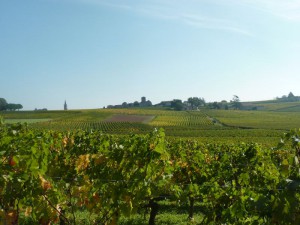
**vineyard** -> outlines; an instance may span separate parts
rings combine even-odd
[[[227,126],[239,128],[258,129],[289,130],[300,126],[300,121],[299,112],[289,112],[255,111],[251,111],[229,110],[209,110],[211,111],[206,111],[210,116],[227,125]]]
[[[258,107],[266,111],[270,111],[287,112],[299,112],[300,110],[300,106],[299,102],[295,101],[297,102],[268,102],[262,103],[264,102],[258,102],[254,104]]]
[[[0,128],[0,224],[79,224],[125,224],[294,224],[299,224],[300,219],[298,215],[300,210],[299,199],[299,159],[300,155],[299,132],[289,130],[300,126],[299,115],[290,108],[296,109],[298,105],[284,104],[275,106],[268,103],[268,111],[208,110],[179,112],[163,109],[108,109],[32,112],[1,112],[5,122]],[[288,108],[288,113],[283,111]]]
[[[48,129],[61,131],[72,130],[76,130],[80,129],[87,130],[99,130],[106,133],[118,134],[139,133],[143,133],[151,131],[151,127],[147,125],[142,123],[128,122],[101,122],[103,121],[95,122],[91,121],[91,122],[83,120],[84,121],[76,120],[77,121],[69,120],[64,120],[62,121],[51,121],[44,123],[42,123],[31,125],[32,128],[41,129]]]
[[[196,224],[300,224],[299,190],[300,186],[300,167],[299,163],[300,151],[299,139],[300,131],[294,130],[284,134],[276,149],[265,148],[258,144],[219,144],[213,143],[205,144],[192,140],[167,140],[163,130],[155,130],[143,135],[133,135],[113,136],[97,131],[49,131],[32,129],[20,124],[0,125],[0,223],[6,224],[125,224],[126,218],[134,218],[138,215],[144,214],[143,224],[159,224],[160,205],[164,204],[186,209],[185,223]],[[87,215],[83,221],[80,213]]]
[[[164,128],[167,139],[174,139],[178,138],[187,139],[192,138],[204,143],[212,143],[210,142],[231,144],[244,142],[248,143],[257,142],[269,147],[276,145],[282,133],[294,128],[300,127],[300,120],[297,112],[253,111],[225,110],[209,110],[205,109],[198,111],[176,111],[163,109],[149,108],[132,108],[130,109],[106,109],[84,110],[54,111],[2,112],[1,114],[4,118],[6,123],[11,124],[21,122],[26,122],[31,129],[42,131],[45,130],[53,130],[62,132],[69,131],[75,131],[79,129],[88,131],[92,130],[115,135],[142,134],[146,134],[157,128]],[[281,103],[276,106],[279,109],[297,106],[296,104]],[[268,103],[263,106],[275,109],[274,103]]]

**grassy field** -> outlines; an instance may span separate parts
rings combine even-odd
[[[209,143],[213,142],[222,143],[251,142],[257,142],[270,145],[275,145],[285,131],[300,127],[300,112],[294,112],[291,110],[284,113],[283,109],[295,109],[300,107],[300,103],[261,103],[261,107],[265,107],[265,111],[215,110],[185,111],[175,111],[164,109],[149,108],[123,109],[105,109],[83,110],[55,111],[36,111],[2,112],[1,114],[7,123],[27,122],[30,127],[37,129],[70,130],[80,129],[89,130],[100,130],[106,133],[122,135],[132,133],[146,133],[156,128],[164,128],[168,138],[192,138],[200,141]]]

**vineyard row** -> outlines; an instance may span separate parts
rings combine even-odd
[[[299,159],[300,155],[299,134],[297,130],[284,134],[280,143],[273,149],[265,148],[255,143],[230,145],[210,143],[204,144],[191,140],[181,140],[167,141],[163,130],[155,130],[144,135],[134,135],[118,137],[95,131],[91,132],[85,131],[68,132],[31,130],[20,124],[0,126],[0,218],[8,224],[21,224],[26,220],[30,220],[32,224],[78,224],[75,212],[85,210],[96,216],[93,224],[116,224],[121,216],[131,216],[137,214],[143,208],[150,208],[149,224],[154,224],[160,202],[166,198],[179,206],[188,205],[187,216],[189,220],[198,224],[300,224],[300,170]],[[201,214],[201,221],[194,221],[195,214]],[[200,211],[195,211],[195,205],[200,205]]]

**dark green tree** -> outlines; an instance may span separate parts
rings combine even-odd
[[[220,104],[221,108],[227,110],[228,110],[229,106],[228,108],[228,102],[226,100],[222,100]]]
[[[288,95],[288,98],[294,98],[295,97],[293,93],[291,91]]]
[[[287,99],[288,97],[288,101],[295,102],[293,101],[297,101],[300,99],[291,92],[289,93]]]
[[[195,107],[203,106],[205,105],[205,101],[204,98],[193,97],[189,97],[191,98],[188,98],[188,103],[190,103],[193,110]]]
[[[20,104],[16,104],[16,107],[14,107],[18,110],[22,109],[24,107]]]
[[[3,98],[0,98],[0,111],[6,110],[7,105],[7,101]]]
[[[234,109],[241,109],[242,107],[242,103],[240,101],[239,97],[236,95],[234,95],[232,101],[231,99],[231,104]]]
[[[221,104],[217,102],[213,102],[212,105],[213,109],[220,109],[221,108]]]
[[[140,105],[141,104],[137,101],[136,100],[133,104],[134,107],[139,107]]]
[[[182,102],[182,100],[176,99],[174,99],[171,103],[171,107],[175,110],[179,111],[183,110],[184,106]]]
[[[16,106],[16,104],[8,103],[6,106],[6,110],[14,111]]]
[[[5,110],[13,111],[22,109],[24,107],[20,104],[8,103],[5,108]]]

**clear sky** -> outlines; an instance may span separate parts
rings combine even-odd
[[[93,108],[101,108],[110,104],[139,101],[144,95],[155,104],[163,100],[171,100],[177,98],[185,100],[189,97],[203,97],[207,102],[212,101],[231,100],[234,95],[238,95],[241,101],[273,99],[278,96],[286,95],[291,91],[296,95],[300,95],[300,0],[80,0],[0,0],[0,97],[4,98],[10,103],[21,103],[27,111],[36,108],[63,109],[63,104],[66,99],[70,109]]]

